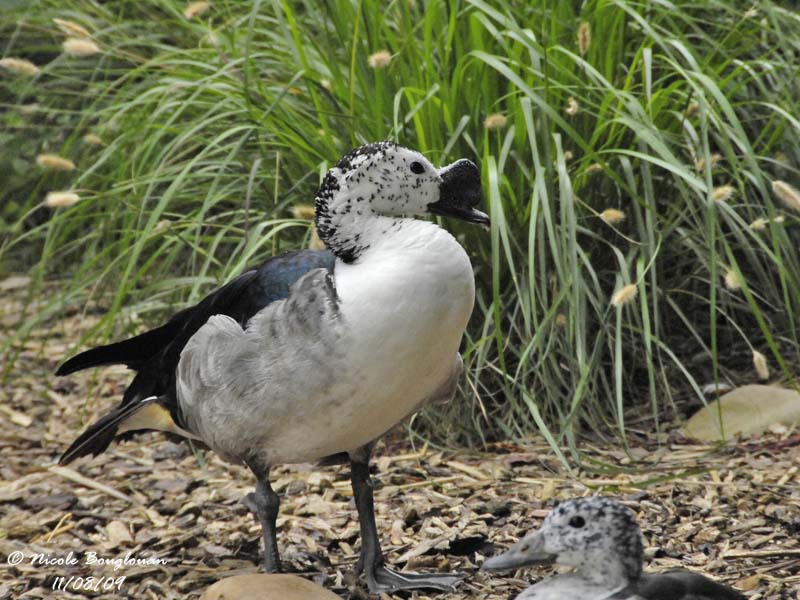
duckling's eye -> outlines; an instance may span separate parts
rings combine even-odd
[[[577,528],[582,528],[585,524],[585,520],[583,517],[579,516],[574,516],[576,517],[572,517],[568,523],[570,527]]]
[[[425,170],[424,166],[419,162],[415,161],[411,163],[410,167],[411,171],[415,174],[422,174]]]

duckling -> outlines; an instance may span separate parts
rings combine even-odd
[[[485,561],[481,568],[490,571],[508,570],[534,564],[557,564],[576,567],[572,573],[551,576],[523,591],[515,600],[744,600],[744,596],[735,590],[715,582],[702,575],[686,570],[675,570],[657,574],[643,573],[643,544],[640,529],[633,511],[606,496],[570,500],[562,503],[549,513],[540,529],[526,536],[506,552]]]

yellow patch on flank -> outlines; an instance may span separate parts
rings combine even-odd
[[[145,406],[133,414],[127,419],[120,424],[117,433],[120,434],[125,432],[146,429],[169,432],[193,439],[199,438],[176,425],[169,411],[162,406],[156,403],[150,403]]]

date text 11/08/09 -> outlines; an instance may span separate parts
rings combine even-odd
[[[120,590],[126,578],[125,576],[111,577],[113,576],[102,576],[98,577],[90,576],[85,577],[77,576],[58,576],[53,579],[52,586],[52,590],[67,591],[103,591]]]

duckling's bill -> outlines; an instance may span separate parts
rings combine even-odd
[[[532,565],[549,565],[555,562],[557,555],[545,552],[545,538],[539,531],[525,537],[504,553],[487,559],[481,566],[481,570],[490,571],[504,571]]]

